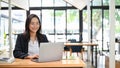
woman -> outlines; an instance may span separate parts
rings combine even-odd
[[[41,26],[40,21],[38,16],[34,14],[31,14],[31,16],[30,14],[26,20],[25,28],[25,32],[21,34],[18,34],[17,40],[16,41],[15,48],[13,52],[14,57],[17,58],[26,59],[24,58],[29,59],[38,58],[39,56],[39,50],[40,42],[48,42],[48,40],[46,36],[47,35],[44,35],[40,33],[41,31]]]

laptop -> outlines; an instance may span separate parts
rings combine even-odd
[[[57,61],[62,59],[62,57],[64,49],[64,43],[62,42],[57,42],[53,43],[49,42],[47,43],[40,43],[39,54],[39,58],[37,59],[32,59],[32,61],[37,62],[44,62]]]

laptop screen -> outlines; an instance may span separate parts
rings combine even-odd
[[[38,62],[45,62],[54,61],[61,60],[63,55],[64,47],[64,43],[62,42],[57,42],[53,43],[49,42],[50,43],[40,43],[39,54],[39,59],[35,60]]]

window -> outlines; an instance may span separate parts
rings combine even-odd
[[[66,2],[62,0],[55,0],[55,7],[66,6]]]
[[[55,10],[55,41],[58,42],[64,42],[65,40],[65,32],[66,22],[65,11],[61,10]]]
[[[30,0],[30,7],[41,7],[41,1],[43,0]]]
[[[79,41],[79,10],[73,9],[69,10],[67,10],[67,40],[70,39],[77,39],[75,40]]]
[[[99,48],[102,49],[103,48],[102,45],[102,33],[103,35],[102,30],[102,10],[100,9],[93,9],[92,18],[93,22],[91,23],[93,23],[92,26],[93,24],[92,29],[92,33],[93,39],[98,40],[99,44]]]
[[[42,33],[43,33],[47,35],[49,41],[54,42],[54,11],[52,10],[44,9],[46,10],[42,10]]]
[[[39,18],[40,19],[41,19],[41,11],[39,10],[32,10],[31,9],[30,14],[36,14]],[[40,20],[40,21],[41,21],[42,20]]]
[[[42,0],[42,7],[53,7],[53,1],[55,0]]]
[[[93,6],[101,6],[102,4],[102,0],[93,0],[92,3],[93,1]]]
[[[12,16],[12,38],[13,48],[16,41],[17,34],[22,33],[24,30],[25,25],[24,27],[25,23],[26,17],[26,11],[24,10],[12,10],[12,14],[11,12]],[[9,36],[8,32],[9,20],[8,10],[1,10],[1,14],[0,19],[1,19],[0,23],[1,21],[0,26],[0,46],[4,46],[1,48],[5,48],[3,47],[7,48],[9,45],[8,46],[9,41],[8,40],[8,34]]]

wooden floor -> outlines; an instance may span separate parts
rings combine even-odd
[[[98,56],[98,61],[97,64],[98,62],[97,68],[105,68],[105,56]],[[86,65],[87,64],[86,68],[95,68],[92,64],[91,66],[91,62],[89,62],[85,61]]]
[[[105,68],[105,56],[103,55],[99,55],[98,53],[97,58],[97,68]],[[90,63],[92,62],[88,61],[84,60],[87,65],[86,68],[96,68]]]

